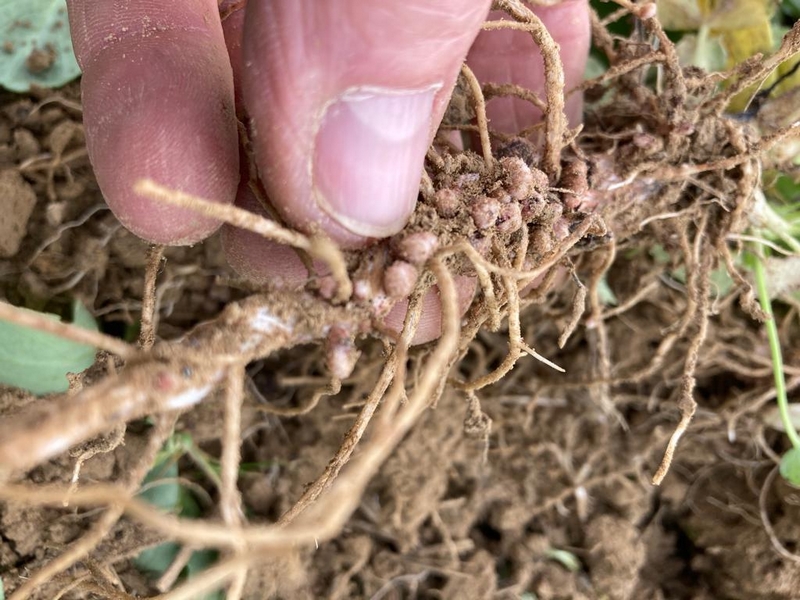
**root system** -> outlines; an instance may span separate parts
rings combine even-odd
[[[452,105],[469,108],[450,111],[427,157],[418,206],[404,231],[362,251],[348,252],[257,215],[140,181],[136,192],[156,200],[185,207],[292,247],[326,265],[326,272],[310,273],[305,289],[242,290],[241,282],[216,280],[211,307],[205,289],[193,289],[194,314],[183,318],[169,289],[186,288],[197,267],[157,247],[127,270],[138,285],[116,280],[118,301],[103,296],[110,283],[81,286],[94,267],[77,265],[74,290],[118,317],[141,323],[137,346],[0,305],[0,317],[98,347],[98,360],[63,396],[38,400],[26,397],[0,408],[0,493],[5,524],[15,510],[55,523],[66,514],[83,524],[45,551],[25,554],[17,543],[16,560],[2,562],[14,532],[0,536],[0,561],[8,598],[193,598],[223,587],[229,597],[403,597],[404,591],[438,590],[439,597],[518,597],[535,585],[541,597],[565,575],[552,567],[556,539],[543,530],[544,514],[562,515],[581,542],[580,558],[591,572],[595,591],[622,598],[627,593],[680,588],[680,573],[668,584],[646,568],[660,559],[640,546],[659,503],[670,506],[678,492],[660,494],[649,485],[668,481],[686,443],[696,457],[718,455],[769,398],[769,363],[763,342],[752,337],[759,318],[748,280],[735,263],[764,169],[779,167],[768,150],[800,132],[798,122],[769,130],[723,112],[732,98],[800,50],[800,25],[791,30],[776,53],[720,75],[680,68],[675,48],[648,7],[619,0],[615,20],[631,15],[639,25],[633,39],[614,38],[595,14],[593,43],[607,55],[608,71],[580,86],[590,103],[581,130],[570,130],[563,111],[566,94],[558,49],[539,19],[518,0],[497,0],[512,20],[486,22],[485,29],[512,28],[528,32],[543,53],[547,85],[543,98],[514,86],[482,85],[465,66]],[[219,458],[212,484],[197,487],[210,499],[202,520],[166,514],[136,495],[176,424]],[[545,115],[539,130],[512,137],[494,132],[486,117],[486,101],[511,95],[539,106]],[[143,549],[168,540],[184,547],[155,589],[132,572],[128,560]],[[50,250],[97,213],[86,211],[18,255],[52,297],[61,292],[41,274]],[[774,474],[762,426],[756,455],[729,461],[730,466],[748,462],[766,488],[754,505],[787,560],[798,560],[777,540],[767,515]],[[280,448],[281,435],[312,443],[319,458],[259,479],[245,473],[244,462],[295,460]],[[426,292],[435,288],[442,308],[442,335],[434,344],[411,348]],[[29,160],[21,171],[35,170],[57,206],[58,169],[84,156],[74,151],[58,155],[51,164]],[[218,562],[189,580],[173,586],[193,550],[218,550]],[[479,290],[461,320],[453,277],[476,278]],[[387,312],[410,295],[403,331],[394,335],[382,324]],[[735,400],[714,400],[718,379],[731,371],[739,378]],[[477,151],[455,149],[447,137],[454,130],[473,135]],[[735,286],[723,296],[715,288],[713,273],[726,270]],[[487,549],[493,545],[511,573],[503,582]],[[563,597],[597,597],[562,580]],[[791,389],[798,387],[796,355],[786,358]],[[296,575],[302,561],[318,570],[310,582]],[[592,497],[615,508],[594,519]],[[486,469],[495,469],[493,488],[479,492]],[[616,557],[620,538],[629,539],[630,556]],[[692,499],[703,485],[700,476],[683,491]],[[640,445],[634,449],[615,435],[623,430]],[[669,256],[665,265],[650,252],[657,245]],[[614,289],[616,306],[604,301],[605,289]],[[717,424],[724,436],[705,434]],[[90,466],[106,460],[106,473]],[[724,510],[737,505],[732,491]],[[224,272],[212,264],[205,276]],[[749,474],[736,485],[754,485]],[[783,325],[796,332],[796,317]]]

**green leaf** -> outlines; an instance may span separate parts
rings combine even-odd
[[[800,486],[800,448],[795,448],[793,447],[784,454],[781,460],[780,467],[780,473],[783,478],[791,484],[796,486]]]
[[[66,0],[0,0],[0,21],[3,25],[3,34],[0,40],[0,85],[14,92],[27,92],[33,83],[45,87],[59,87],[79,76],[80,70],[74,55],[67,16]]]
[[[703,27],[698,30],[698,35],[686,34],[677,44],[676,48],[681,65],[689,65],[699,67],[709,72],[719,71],[724,69],[726,62],[725,51],[717,37],[710,35],[708,28]]]
[[[174,561],[179,551],[180,546],[173,542],[167,542],[158,546],[144,550],[134,559],[135,566],[141,571],[155,578],[161,577]],[[199,574],[214,564],[218,557],[218,552],[211,550],[201,550],[193,552],[180,575],[181,579],[188,579],[195,575]],[[201,596],[196,600],[225,600],[222,591],[216,591]]]
[[[5,600],[4,587],[2,579],[2,577],[0,577],[0,600]]]
[[[152,468],[143,481],[143,490],[138,494],[138,498],[164,511],[171,513],[177,513],[180,503],[181,487],[176,478],[180,475],[176,461],[165,461]],[[164,573],[173,561],[178,552],[180,546],[173,542],[167,542],[158,546],[144,550],[135,558],[134,563],[139,570],[158,576]],[[162,478],[168,480],[161,482]]]
[[[193,552],[186,566],[187,575],[190,577],[205,570],[214,564],[218,558],[218,552],[211,550],[200,550]]]
[[[200,550],[193,552],[184,570],[187,579],[191,579],[192,577],[201,573],[212,566],[218,560],[218,552],[214,550]],[[210,592],[199,597],[198,600],[224,600],[225,597],[222,589],[214,592]]]
[[[584,72],[584,79],[592,79],[600,76],[607,71],[608,67],[601,57],[594,54],[590,54],[587,60],[587,63]]]
[[[25,389],[37,395],[68,391],[67,373],[79,373],[93,364],[96,350],[92,346],[81,344],[47,333],[0,320],[0,383]],[[72,307],[74,325],[87,329],[97,331],[97,326],[89,312],[77,300]],[[58,319],[57,315],[46,315],[54,319]]]
[[[605,276],[604,275],[598,283],[598,298],[601,304],[607,306],[615,306],[618,304],[618,300],[612,289],[611,289]]]
[[[140,499],[162,510],[172,513],[178,512],[181,498],[181,486],[177,479],[179,475],[177,463],[171,462],[164,465],[157,465],[150,471],[143,481],[143,490],[137,495]],[[163,479],[168,481],[159,482]]]
[[[796,181],[790,176],[780,173],[778,176],[771,190],[773,194],[778,196],[783,201],[792,203],[800,201],[800,181]]]
[[[72,307],[72,316],[73,318],[72,323],[82,328],[91,330],[98,331],[97,325],[91,313],[78,301],[74,301]]]
[[[143,481],[143,490],[138,494],[139,498],[167,512],[186,518],[199,518],[202,514],[201,508],[191,491],[185,488],[178,480],[180,472],[177,461],[185,452],[194,447],[191,435],[176,433],[167,441],[155,464]],[[134,559],[135,566],[141,571],[155,578],[161,576],[171,566],[181,546],[173,542],[168,542],[143,551]],[[218,552],[210,550],[194,551],[180,574],[181,578],[189,578],[209,568],[218,559]],[[223,592],[219,591],[200,596],[197,600],[224,600]]]
[[[682,284],[686,284],[686,269],[684,265],[681,265],[669,273],[672,278],[676,281]]]
[[[671,262],[671,258],[669,253],[659,244],[654,244],[649,250],[650,256],[654,259],[657,264],[665,265]]]
[[[673,31],[695,31],[702,25],[704,16],[701,11],[700,7],[695,0],[663,0],[657,3],[657,13],[659,21],[665,29]]]
[[[780,3],[780,7],[783,12],[787,15],[793,19],[800,19],[800,0],[785,0]]]
[[[179,513],[182,518],[196,519],[201,517],[203,512],[193,493],[182,485],[180,488],[179,501]]]
[[[167,570],[174,560],[179,550],[179,544],[172,542],[166,542],[166,543],[150,548],[143,550],[134,560],[135,567],[143,572],[148,573],[157,577],[161,575]]]
[[[729,274],[726,268],[722,267],[714,270],[710,273],[710,281],[718,296],[723,297],[729,293],[733,287],[734,283]]]

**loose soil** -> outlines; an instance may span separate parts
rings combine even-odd
[[[640,69],[587,91],[592,104],[583,131],[562,152],[561,175],[542,190],[539,172],[548,158],[525,141],[492,136],[495,164],[491,167],[479,153],[459,153],[439,139],[426,164],[431,180],[404,235],[362,254],[345,256],[350,276],[364,282],[400,256],[403,236],[436,230],[441,247],[463,242],[478,255],[452,253],[444,264],[455,274],[476,275],[482,259],[496,266],[464,322],[460,357],[449,372],[448,385],[372,477],[354,512],[332,539],[270,551],[248,564],[244,598],[790,599],[799,596],[800,493],[775,476],[776,458],[789,447],[785,435],[767,425],[773,381],[766,337],[741,276],[725,294],[710,285],[710,270],[725,265],[725,250],[737,250],[729,235],[744,230],[757,174],[753,162],[766,148],[752,124],[728,118],[713,108],[716,84],[697,71],[680,74],[664,46],[650,58],[664,67],[665,85],[658,96],[641,85]],[[0,97],[0,295],[13,304],[51,310],[76,297],[90,308],[106,332],[133,341],[140,321],[148,247],[120,226],[103,202],[86,157],[77,85],[62,90]],[[270,524],[284,516],[331,462],[377,382],[391,346],[366,337],[358,341],[361,358],[335,395],[316,394],[329,383],[332,349],[317,344],[289,347],[248,365],[241,421],[242,462],[256,467],[240,472],[238,483],[247,524]],[[171,340],[253,292],[225,263],[218,235],[192,248],[166,248],[156,284],[157,338]],[[131,558],[171,536],[128,515],[86,546],[86,553],[28,592],[33,599],[161,597],[155,583],[133,568]],[[0,502],[0,572],[7,597],[91,531],[114,502],[97,502],[100,507],[43,505],[32,497]],[[130,423],[122,445],[113,446],[113,432],[82,447],[101,450],[82,465],[79,488],[123,481],[146,452],[156,420]],[[210,456],[220,457],[227,399],[217,392],[178,418],[176,427]],[[505,364],[513,322],[501,321],[521,301],[520,337],[541,356],[566,369],[565,375],[528,356],[496,381],[474,384]],[[219,489],[185,456],[179,470],[202,507],[204,521],[220,522]],[[504,271],[534,269],[568,241],[552,275],[518,299],[503,282]],[[32,486],[71,482],[77,454],[68,452],[15,478]],[[443,128],[477,131],[468,80],[463,80]],[[13,389],[0,390],[0,418],[5,421],[47,402]],[[694,413],[661,486],[650,483],[681,416]],[[410,350],[405,359],[409,390],[429,366],[435,344]],[[800,386],[799,349],[785,346],[790,400]],[[517,199],[525,235],[494,213]],[[798,339],[797,310],[781,315],[782,340]],[[643,58],[641,45],[616,42],[619,64]],[[75,386],[102,379],[112,362],[104,355]],[[532,168],[535,184],[519,193],[520,163]],[[617,298],[616,306],[600,302],[601,276]],[[334,294],[316,280],[308,288],[329,300]],[[375,428],[367,428],[362,445],[376,442]],[[665,250],[666,260],[651,251],[656,244]]]

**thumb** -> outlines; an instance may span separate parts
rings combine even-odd
[[[246,10],[243,46],[243,96],[252,121],[254,147],[261,176],[273,203],[285,219],[306,232],[321,229],[342,245],[357,246],[367,238],[388,236],[402,229],[416,202],[425,152],[440,121],[462,63],[487,14],[490,0],[441,0],[433,4],[427,0],[375,0],[371,2],[295,0],[291,2],[250,2]]]

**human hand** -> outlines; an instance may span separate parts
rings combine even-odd
[[[166,3],[149,0],[67,0],[74,47],[83,71],[84,118],[88,149],[99,184],[110,207],[127,228],[149,241],[174,245],[195,243],[213,233],[219,223],[188,211],[152,202],[133,193],[134,182],[145,177],[166,186],[223,203],[235,201],[240,171],[236,116],[237,105],[251,120],[256,163],[272,204],[285,220],[303,231],[322,231],[343,246],[353,248],[400,231],[415,206],[425,153],[443,114],[463,60],[486,18],[490,0],[442,0],[434,6],[423,0],[330,0],[324,3],[307,0],[252,0],[245,12],[243,0],[176,0]],[[519,31],[482,32],[467,59],[480,81],[512,82],[534,90],[543,88],[542,65],[530,36]],[[228,229],[225,238],[229,262],[241,273],[257,280],[304,280],[306,270],[292,251],[239,230]],[[567,90],[581,80],[590,41],[587,0],[567,0],[558,6],[535,9],[562,48]],[[494,129],[515,133],[540,118],[530,106],[513,99],[496,99],[487,106]],[[425,310],[416,341],[433,338],[439,330],[439,312]],[[581,110],[580,98],[574,95],[568,104],[569,117],[577,123]],[[462,304],[468,305],[474,283],[461,281]],[[247,186],[240,186],[237,203],[248,206]],[[386,319],[391,328],[402,320],[402,308]],[[436,297],[425,301],[435,309]]]

